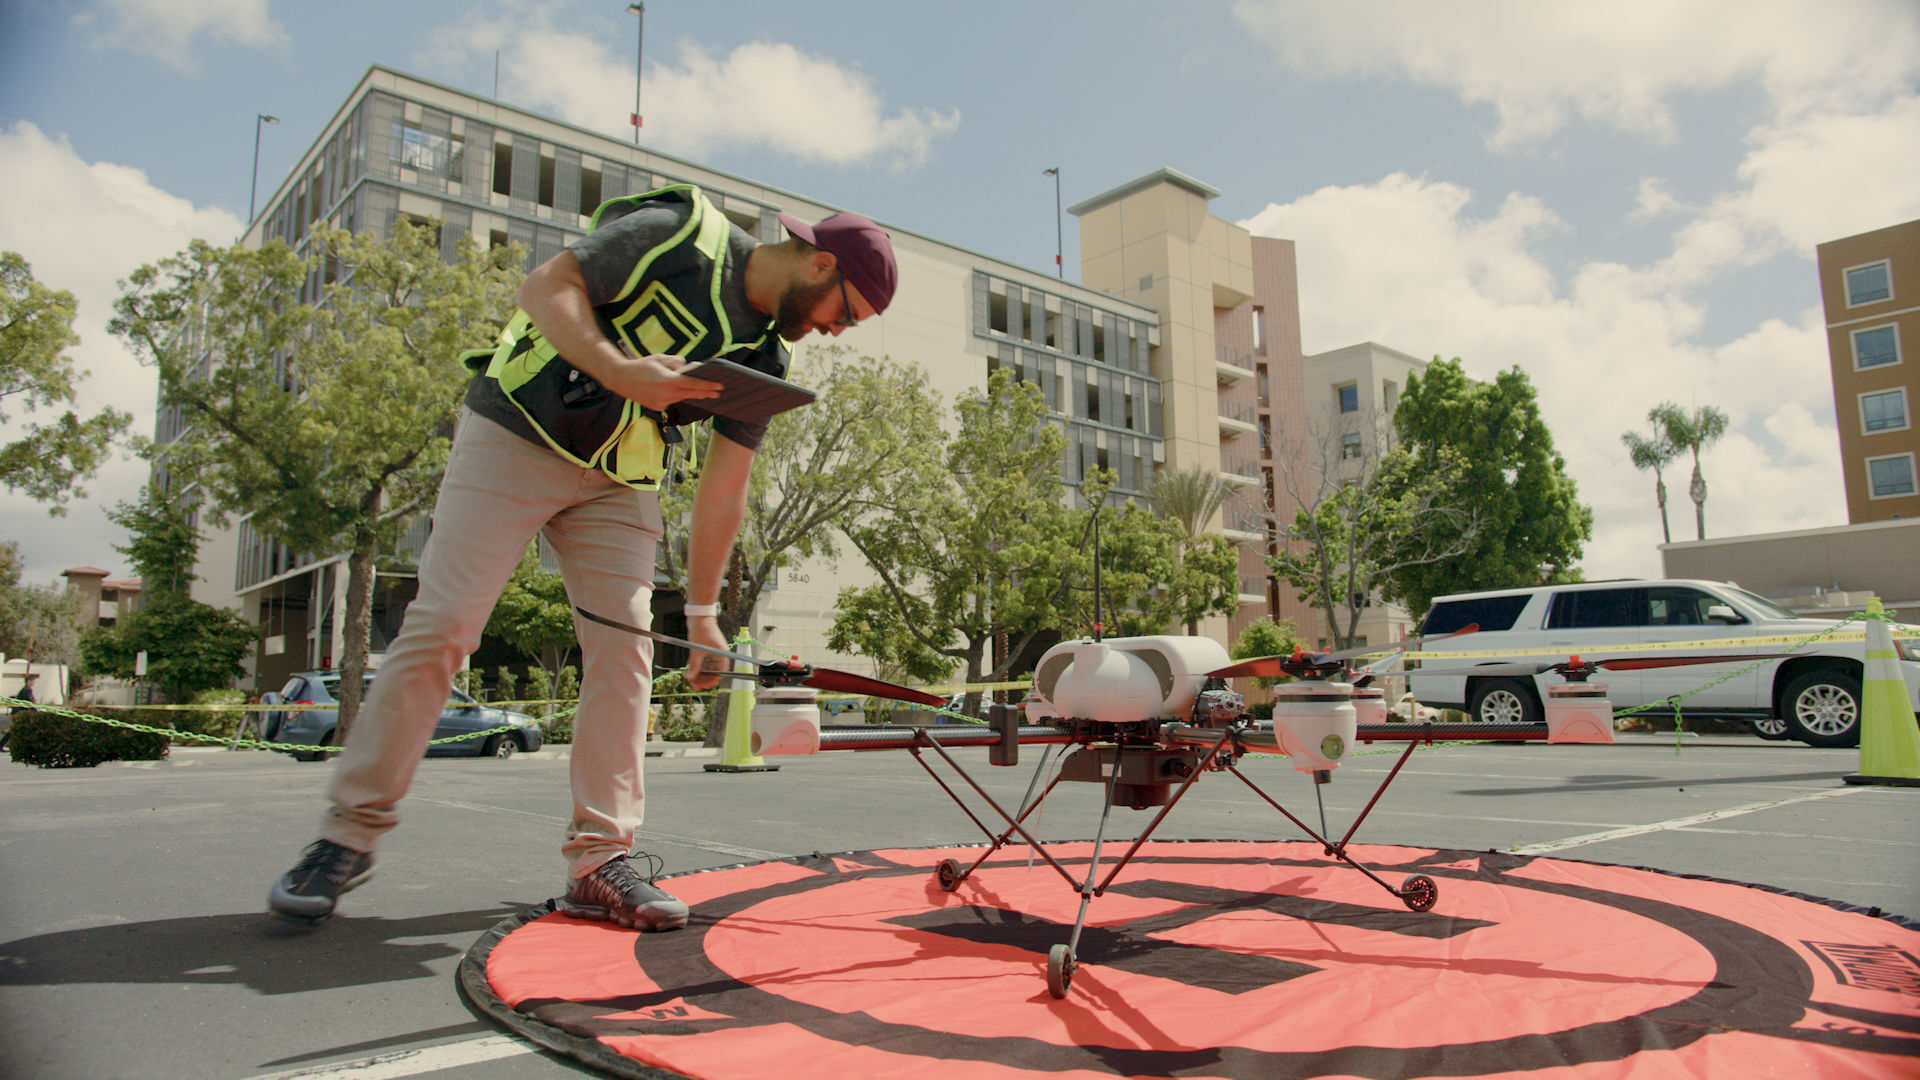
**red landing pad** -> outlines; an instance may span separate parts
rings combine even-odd
[[[1051,998],[1045,977],[1049,947],[1068,941],[1079,899],[1056,871],[1019,848],[1003,850],[948,894],[934,876],[942,858],[970,866],[981,848],[893,849],[767,862],[674,876],[667,887],[694,908],[686,930],[644,935],[535,908],[493,928],[466,955],[458,976],[470,1001],[502,1026],[616,1076],[759,1080],[874,1080],[878,1078],[1305,1077],[1811,1077],[1920,1077],[1920,926],[1752,886],[1579,861],[1387,846],[1354,846],[1349,852],[1392,885],[1417,872],[1438,882],[1437,906],[1419,914],[1312,843],[1150,842],[1090,910],[1068,996]],[[1091,843],[1050,848],[1075,875],[1084,874]]]

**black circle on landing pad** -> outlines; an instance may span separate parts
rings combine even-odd
[[[1000,851],[947,892],[938,870],[948,858],[970,866],[981,848],[888,849],[752,863],[674,876],[671,888],[694,908],[686,930],[642,935],[533,908],[489,930],[462,959],[459,985],[477,1010],[516,1033],[618,1076],[827,1080],[900,1076],[1370,1077],[1474,1076],[1583,1064],[1583,1077],[1649,1070],[1678,1075],[1820,1074],[1838,1069],[1888,1076],[1920,1073],[1920,926],[1762,887],[1572,860],[1370,845],[1350,850],[1395,889],[1414,873],[1444,882],[1432,911],[1420,912],[1310,842],[1154,841],[1091,903],[1064,998],[1049,993],[1049,953],[1068,940],[1079,900],[1074,884],[1020,847]],[[1068,872],[1084,876],[1091,843],[1049,845]]]

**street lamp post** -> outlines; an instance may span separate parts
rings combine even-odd
[[[249,211],[246,224],[250,230],[254,217],[257,192],[257,178],[262,124],[277,124],[281,121],[276,117],[264,114],[257,114],[256,123],[256,138],[253,157],[252,175],[250,183],[250,194]]]
[[[1045,169],[1043,174],[1052,176],[1055,180],[1056,192],[1056,221],[1057,243],[1056,265],[1060,278],[1064,280],[1063,213],[1061,206],[1060,183],[1060,171],[1058,167]]]
[[[636,58],[636,80],[635,103],[632,119],[634,130],[634,143],[637,148],[640,143],[640,131],[642,123],[641,106],[641,76],[644,38],[644,3],[629,3],[627,11],[637,16]]]

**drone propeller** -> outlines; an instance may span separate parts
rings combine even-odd
[[[1247,676],[1274,677],[1286,675],[1302,678],[1321,678],[1344,670],[1348,659],[1378,651],[1375,647],[1365,646],[1332,653],[1308,653],[1297,645],[1293,654],[1248,659],[1207,674],[1211,677],[1232,678]],[[1411,638],[1394,644],[1386,660],[1424,642],[1443,640],[1478,631],[1478,624],[1471,624],[1449,633]]]
[[[782,661],[761,661],[753,657],[676,638],[598,615],[576,606],[577,613],[590,621],[660,642],[671,644],[754,665],[756,670],[752,672],[721,670],[713,673],[723,677],[755,680],[764,686],[799,685],[827,691],[878,697],[936,706],[944,705],[945,699],[925,692],[849,672],[803,664],[797,657]]]
[[[1551,671],[1561,674],[1570,682],[1584,682],[1599,670],[1638,670],[1722,663],[1738,663],[1783,657],[1788,654],[1743,654],[1739,655],[1703,655],[1611,658],[1594,661],[1583,661],[1579,655],[1572,655],[1567,662],[1545,662],[1513,663],[1478,666],[1465,670],[1475,676],[1533,676]]]

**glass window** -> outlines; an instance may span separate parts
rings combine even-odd
[[[1252,310],[1252,328],[1253,346],[1255,352],[1264,354],[1266,350],[1265,333],[1265,316],[1264,307],[1254,306]]]
[[[1361,457],[1363,452],[1362,439],[1358,433],[1350,433],[1342,436],[1341,449],[1341,460],[1349,460]]]
[[[1849,306],[1888,300],[1891,296],[1891,292],[1888,262],[1882,261],[1877,263],[1849,269],[1845,273],[1847,300]]]
[[[1547,622],[1548,629],[1622,627],[1646,624],[1646,591],[1643,587],[1558,593],[1553,599]]]
[[[1914,455],[1905,454],[1867,460],[1872,499],[1912,495],[1916,493]]]
[[[1854,365],[1857,370],[1880,366],[1899,362],[1896,326],[1884,326],[1855,332],[1852,336],[1854,355]]]
[[[1335,388],[1339,411],[1343,413],[1354,412],[1359,409],[1358,396],[1358,389],[1356,384],[1350,384]]]
[[[1482,632],[1510,630],[1530,599],[1530,594],[1518,594],[1464,599],[1437,603],[1424,619],[1420,631],[1422,635],[1451,634],[1473,624]]]
[[[1658,586],[1648,589],[1649,624],[1656,626],[1704,625],[1708,623],[1707,612],[1710,607],[1723,601],[1696,589],[1668,586]]]
[[[1892,390],[1859,395],[1864,431],[1868,433],[1901,430],[1908,426],[1905,388],[1897,388]]]

